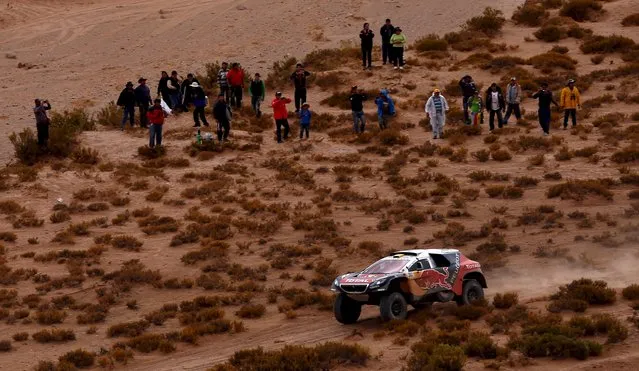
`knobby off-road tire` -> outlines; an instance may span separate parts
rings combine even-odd
[[[402,294],[397,292],[395,292],[383,297],[380,300],[380,312],[381,316],[384,321],[388,321],[400,319],[405,319],[407,316],[407,304],[406,300]]]
[[[455,298],[458,305],[468,305],[475,301],[483,298],[484,296],[483,288],[479,282],[473,279],[474,280],[470,280],[464,281],[462,295],[458,296]]]
[[[340,293],[337,297],[334,303],[334,314],[337,321],[343,324],[351,324],[356,323],[361,313],[361,304],[354,300],[350,298],[344,293]]]

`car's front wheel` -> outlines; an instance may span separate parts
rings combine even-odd
[[[381,316],[384,321],[388,321],[400,319],[405,319],[407,316],[407,304],[406,300],[402,294],[397,292],[395,292],[383,297],[380,300],[380,312]]]
[[[483,288],[479,282],[473,279],[474,280],[470,280],[464,281],[462,295],[456,297],[457,305],[469,305],[474,301],[482,299],[484,296]]]
[[[361,307],[362,305],[358,302],[350,298],[344,293],[340,293],[337,297],[334,304],[334,314],[337,321],[343,324],[352,324],[357,322],[361,313]]]

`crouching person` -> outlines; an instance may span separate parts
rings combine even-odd
[[[448,103],[443,95],[442,96],[439,89],[435,89],[432,95],[428,100],[425,106],[425,111],[430,121],[430,124],[432,128],[433,139],[442,139],[443,129],[446,119],[446,113],[449,109]]]
[[[388,119],[396,114],[394,103],[387,89],[382,89],[379,94],[375,101],[378,108],[378,119],[380,130],[385,130],[388,126]]]

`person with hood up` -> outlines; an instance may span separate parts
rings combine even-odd
[[[39,147],[43,148],[47,146],[49,138],[49,132],[50,120],[47,115],[46,111],[50,110],[51,106],[48,100],[35,99],[35,106],[33,109],[36,120],[37,138]]]
[[[486,109],[489,113],[489,130],[493,132],[494,128],[495,114],[497,117],[498,123],[498,127],[502,129],[503,123],[503,118],[502,114],[505,110],[505,101],[501,90],[497,84],[493,82],[490,88],[486,91],[485,106]]]
[[[182,98],[181,101],[181,107],[184,112],[189,112],[188,106],[193,103],[192,99],[193,95],[191,91],[191,87],[194,82],[199,84],[199,82],[192,73],[188,73],[186,79],[182,81],[180,89],[180,94]]]
[[[244,84],[244,70],[240,67],[239,63],[233,63],[230,71],[228,72],[227,77],[231,93],[231,99],[230,104],[236,108],[240,108],[242,103]]]
[[[309,137],[309,131],[311,122],[312,114],[310,110],[310,106],[308,103],[304,102],[298,115],[300,120],[300,139],[303,139],[304,132],[306,135],[306,139],[310,138]]]
[[[259,73],[256,73],[254,77],[249,86],[249,94],[251,98],[251,104],[253,109],[258,119],[261,115],[261,109],[260,107],[265,98],[265,85]]]
[[[366,119],[363,109],[363,103],[368,97],[360,91],[356,85],[351,88],[351,95],[349,99],[351,104],[351,108],[353,117],[353,129],[356,134],[363,133],[365,129]]]
[[[392,24],[390,19],[386,19],[385,24],[381,27],[380,31],[380,35],[382,40],[382,56],[383,64],[386,65],[387,60],[392,64],[394,64],[394,59],[392,53],[392,47],[390,39],[395,34],[395,29]]]
[[[445,125],[446,117],[446,113],[449,109],[447,101],[441,93],[439,89],[434,89],[432,96],[428,100],[425,106],[425,111],[430,121],[433,134],[433,139],[441,139],[443,134],[443,128]]]
[[[138,86],[134,90],[136,97],[136,101],[139,108],[140,118],[140,127],[147,128],[148,121],[146,115],[150,107],[153,103],[150,92],[150,89],[146,83],[147,79],[140,77],[138,81]]]
[[[545,136],[549,135],[550,124],[551,120],[551,110],[550,105],[553,104],[558,107],[559,106],[553,97],[552,91],[548,89],[548,83],[542,82],[540,90],[533,94],[533,98],[538,100],[538,114],[539,122]]]
[[[403,70],[404,62],[404,47],[407,42],[407,38],[403,33],[401,27],[395,27],[395,32],[389,41],[392,45],[394,60],[394,69],[398,69]]]
[[[475,95],[476,87],[475,83],[470,75],[466,75],[462,77],[459,83],[460,88],[462,93],[462,107],[464,114],[464,119],[467,125],[471,125],[471,121],[469,113],[469,106],[468,102],[470,98],[471,98]]]
[[[220,90],[220,94],[224,95],[227,102],[230,101],[230,92],[227,75],[228,75],[228,62],[222,62],[221,67],[217,75],[217,82]]]
[[[373,41],[375,34],[371,29],[370,31],[369,23],[364,23],[363,28],[359,36],[361,40],[362,61],[364,69],[372,69],[372,57]]]
[[[230,127],[232,116],[231,109],[229,105],[225,100],[224,94],[219,94],[216,102],[213,108],[213,116],[217,123],[217,134],[219,142],[227,141],[230,131]]]
[[[474,95],[468,99],[468,102],[467,102],[470,113],[470,118],[472,125],[476,126],[480,124],[480,121],[483,125],[483,119],[482,114],[484,105],[482,99],[481,99],[479,90],[475,90]]]
[[[516,77],[512,77],[509,85],[507,86],[505,100],[506,98],[507,107],[504,119],[503,125],[507,125],[510,117],[513,112],[517,120],[521,119],[520,105],[523,92],[521,87],[518,83]]]
[[[560,97],[560,107],[564,109],[564,121],[563,126],[564,130],[567,130],[569,117],[571,117],[572,121],[572,125],[573,129],[577,124],[577,120],[576,115],[577,108],[581,108],[581,103],[580,94],[579,90],[575,86],[575,80],[571,79],[568,82],[567,86],[562,89]]]
[[[188,93],[190,94],[189,101],[193,103],[194,107],[193,115],[194,123],[194,127],[200,127],[200,119],[207,128],[209,125],[205,115],[205,108],[207,104],[207,97],[203,89],[198,82],[194,81],[189,87]]]
[[[153,149],[156,145],[161,147],[162,141],[162,136],[163,126],[166,114],[162,108],[161,99],[157,98],[154,100],[154,104],[147,113],[147,117],[150,124],[149,127],[149,132],[150,136],[149,143],[149,147]]]
[[[137,101],[135,92],[133,88],[133,82],[127,82],[125,87],[120,94],[117,101],[117,105],[123,108],[123,116],[121,122],[121,130],[124,131],[125,126],[128,119],[132,128],[134,127],[135,106]]]
[[[287,139],[290,131],[288,120],[288,111],[286,105],[292,102],[291,99],[284,97],[281,92],[276,92],[275,97],[270,106],[273,108],[273,116],[275,121],[276,127],[277,142],[282,144],[282,141]],[[282,137],[282,126],[284,129],[284,134]]]
[[[396,114],[395,107],[394,103],[387,89],[381,89],[379,95],[375,100],[375,104],[377,105],[378,120],[380,129],[383,130],[388,127],[388,119]]]

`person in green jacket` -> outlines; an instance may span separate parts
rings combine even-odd
[[[403,58],[405,43],[406,45],[407,40],[406,36],[402,32],[401,27],[395,27],[395,34],[392,35],[390,42],[392,46],[392,50],[394,61],[394,69],[403,69],[404,63],[404,58]]]
[[[253,79],[249,85],[249,94],[251,98],[251,102],[253,109],[255,113],[258,118],[261,116],[261,112],[260,107],[265,98],[265,86],[264,82],[261,78],[259,73],[256,73]]]
[[[474,126],[478,125],[480,121],[483,123],[483,114],[482,116],[483,108],[483,102],[480,96],[479,90],[475,90],[473,97],[469,98],[468,102],[468,106],[470,111],[471,121]]]

